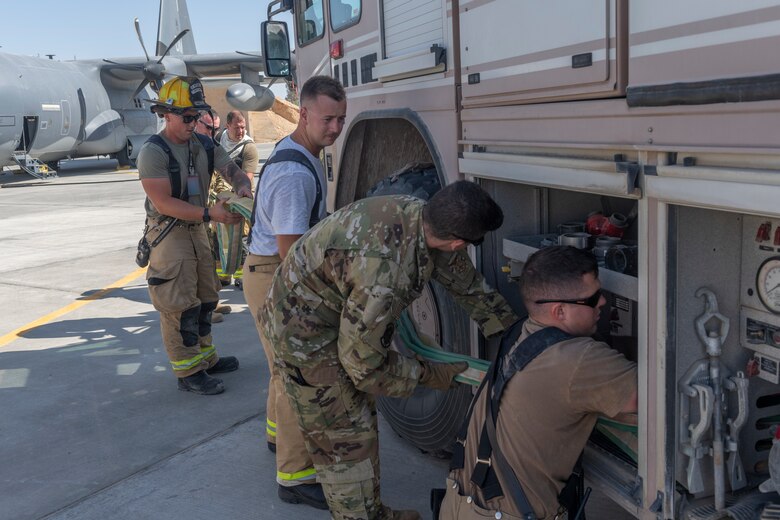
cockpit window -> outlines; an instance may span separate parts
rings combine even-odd
[[[324,32],[323,0],[296,0],[295,17],[298,39],[298,44],[302,46],[323,36]]]
[[[359,22],[361,14],[361,0],[329,0],[329,4],[332,30],[336,32]]]

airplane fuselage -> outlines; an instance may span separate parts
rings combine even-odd
[[[156,130],[155,117],[136,99],[129,99],[135,82],[127,82],[127,91],[112,88],[111,96],[101,81],[101,63],[97,61],[82,61],[62,62],[32,57],[0,53],[0,134],[0,166],[13,164],[13,151],[23,151],[44,162],[70,157],[117,153],[125,147],[129,136],[153,134]]]

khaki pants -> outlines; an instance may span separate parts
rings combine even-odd
[[[501,511],[499,516],[499,511],[486,509],[477,505],[474,500],[469,497],[461,495],[458,483],[453,478],[447,478],[446,483],[446,494],[441,506],[439,520],[481,520],[499,518],[506,520],[522,520],[521,517],[517,516]]]
[[[277,480],[280,485],[289,486],[313,482],[316,476],[311,459],[307,450],[294,413],[290,405],[278,367],[275,366],[272,346],[262,331],[259,316],[272,282],[274,273],[281,260],[278,255],[272,256],[261,256],[249,254],[243,266],[243,291],[266,355],[271,375],[268,386],[266,429],[268,441],[276,444]]]
[[[161,336],[175,376],[182,378],[213,366],[218,360],[211,336],[211,314],[218,300],[219,283],[216,277],[214,260],[204,224],[177,224],[170,232],[151,252],[147,276],[148,287],[152,304],[160,313]],[[150,230],[146,239],[151,243],[164,228],[152,219],[147,219]]]

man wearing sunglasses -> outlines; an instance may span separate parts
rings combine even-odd
[[[218,357],[211,335],[211,315],[217,304],[219,285],[206,227],[211,220],[228,224],[240,223],[241,217],[228,211],[220,201],[208,209],[207,204],[212,148],[214,168],[226,179],[240,196],[251,196],[251,188],[247,176],[220,147],[214,147],[211,139],[193,133],[202,112],[209,110],[200,80],[190,77],[175,77],[160,89],[158,100],[153,100],[151,110],[166,122],[161,132],[147,141],[140,150],[137,163],[142,186],[146,194],[147,240],[150,244],[170,225],[167,235],[151,249],[147,277],[151,301],[160,314],[162,340],[180,390],[209,395],[224,392],[223,382],[211,374],[234,371],[239,367],[236,357]]]
[[[440,519],[476,519],[476,510],[505,515],[511,518],[525,517],[515,499],[518,481],[536,518],[555,518],[566,495],[561,493],[600,415],[609,417],[637,411],[637,366],[604,343],[592,339],[605,299],[601,292],[596,259],[590,253],[568,246],[554,246],[539,250],[528,258],[520,277],[520,293],[530,317],[523,323],[518,340],[506,344],[509,348],[501,359],[498,372],[504,374],[503,384],[497,383],[487,390],[481,388],[474,401],[474,407],[461,448],[462,458],[450,474]],[[486,400],[499,385],[504,391],[499,393],[495,436],[498,445],[486,449],[483,433],[489,419]],[[503,455],[516,480],[496,470],[496,451]],[[574,518],[577,511],[569,511],[569,518]]]

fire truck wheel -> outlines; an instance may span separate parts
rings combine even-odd
[[[471,389],[465,385],[459,385],[446,392],[434,390],[419,386],[409,398],[397,398],[379,397],[377,401],[378,409],[397,434],[424,452],[440,457],[449,457],[455,438],[471,399]],[[411,305],[410,313],[417,329],[431,338],[448,351],[469,354],[468,317],[445,289],[435,282],[430,282],[420,298]],[[416,165],[411,168],[382,180],[368,192],[368,196],[399,194],[412,195],[426,200],[441,187],[437,172],[431,165]],[[396,337],[394,344],[395,349],[408,356],[412,355]]]

